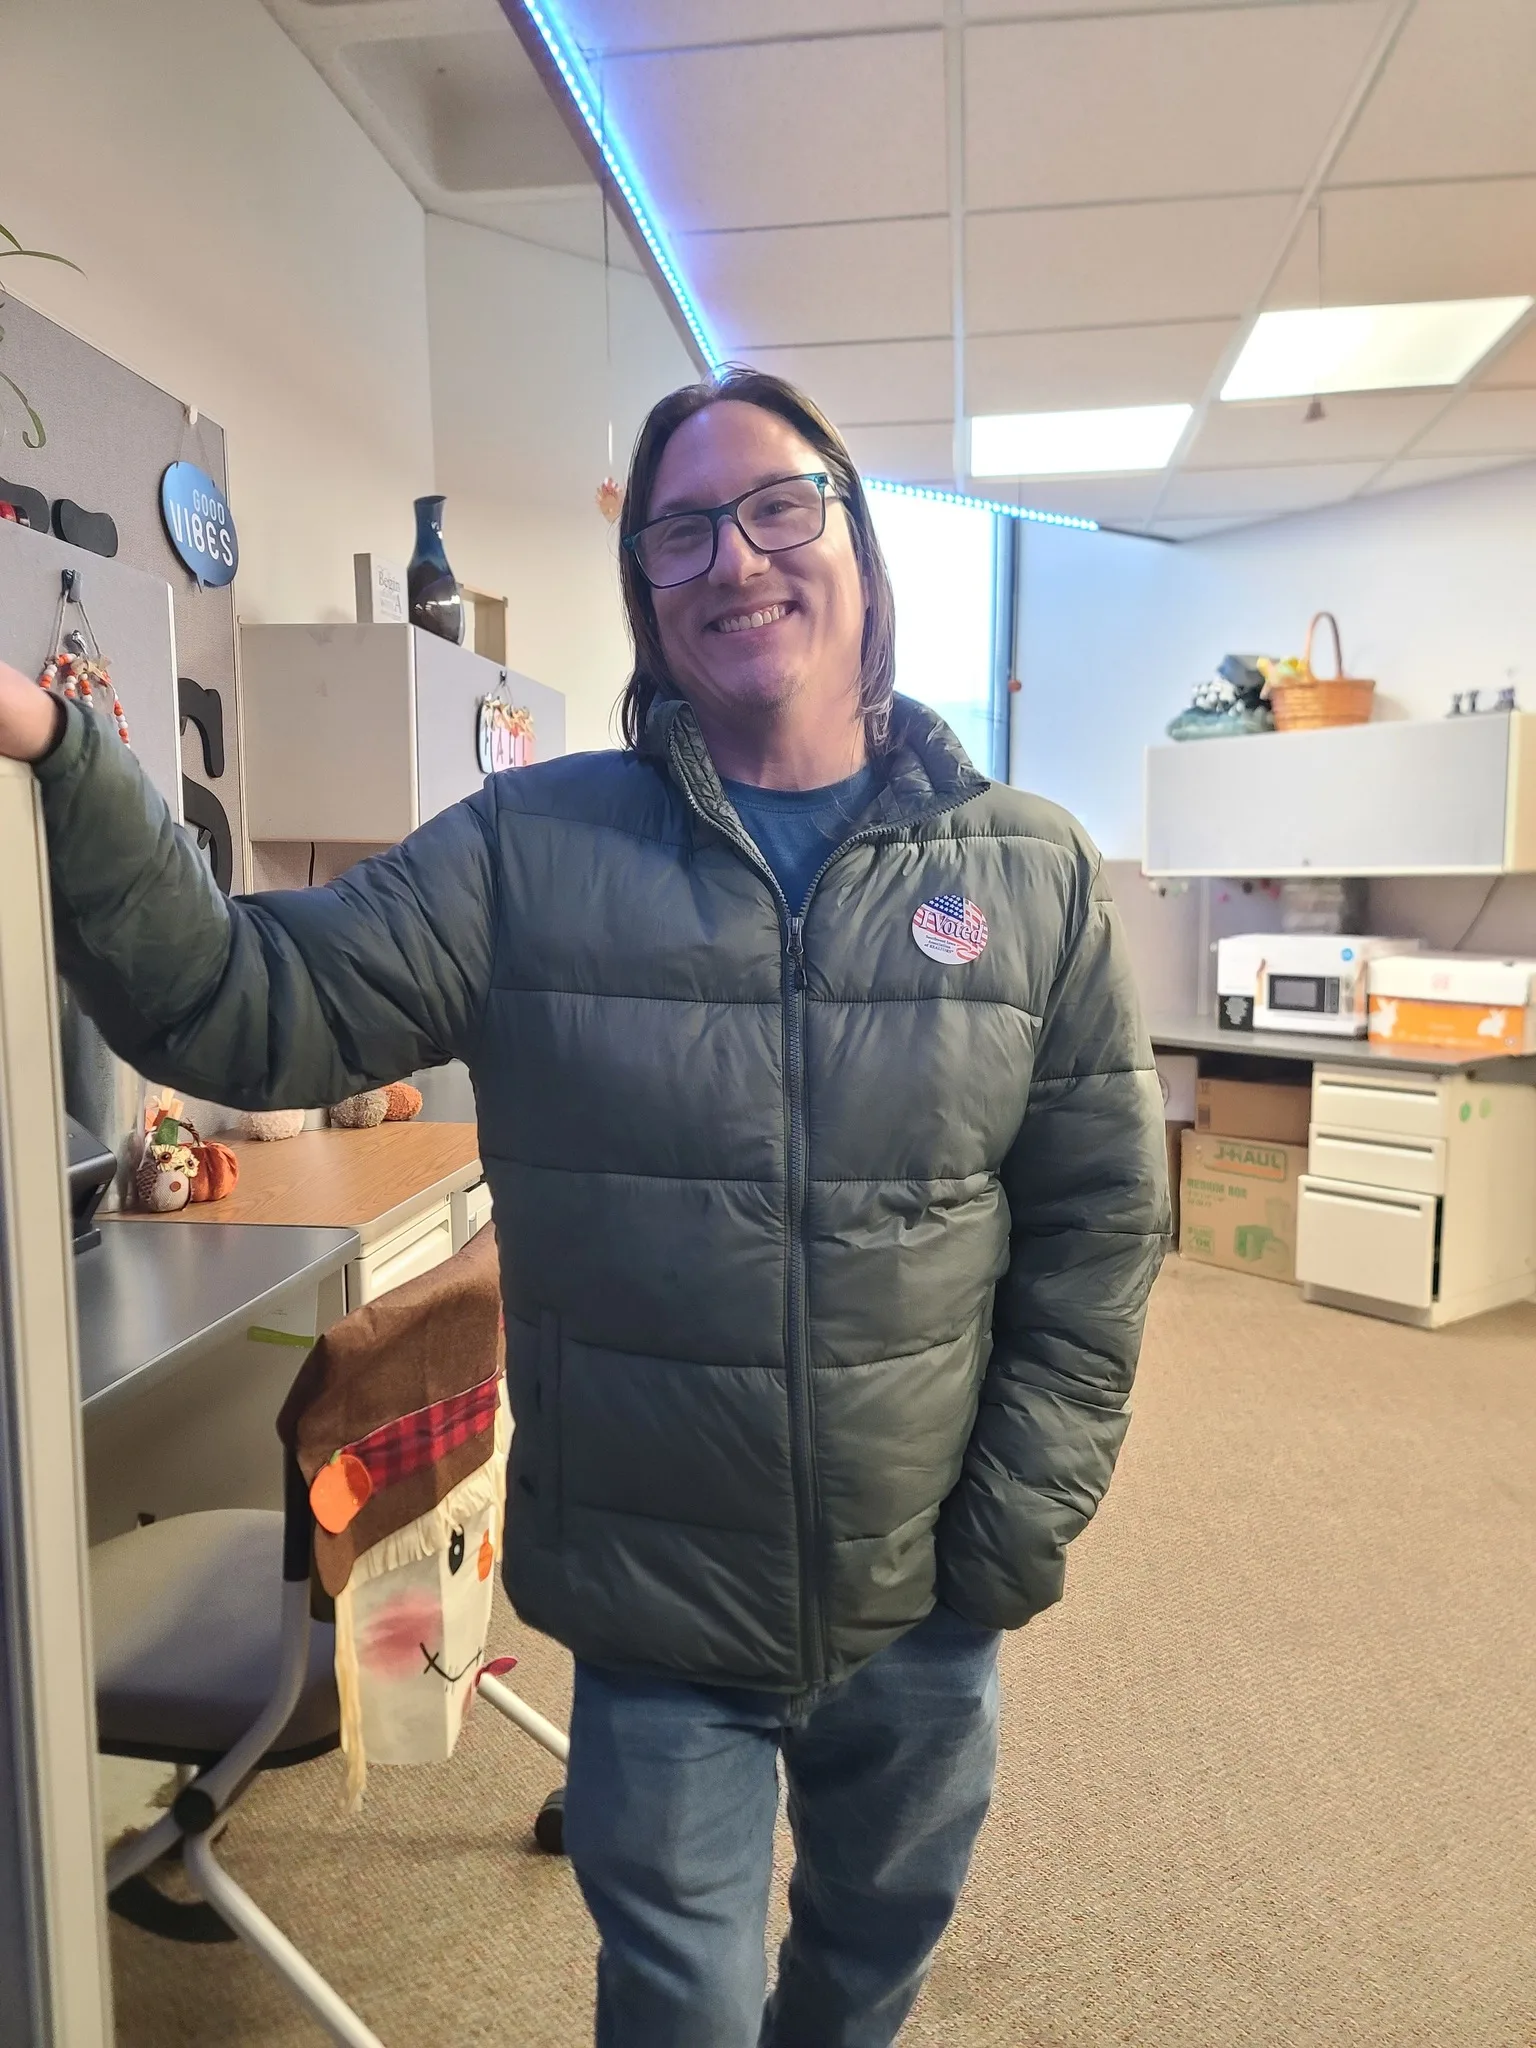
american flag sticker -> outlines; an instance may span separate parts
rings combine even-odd
[[[985,916],[975,903],[959,895],[941,895],[929,899],[920,906],[911,921],[914,942],[927,957],[944,964],[967,964],[978,958],[988,943],[988,925]]]

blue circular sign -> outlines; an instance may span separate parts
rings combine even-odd
[[[176,462],[165,471],[161,485],[161,509],[168,536],[179,558],[203,586],[219,587],[231,583],[239,562],[238,539],[234,522],[221,487],[205,472],[189,462]]]

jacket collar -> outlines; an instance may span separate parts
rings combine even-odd
[[[968,801],[989,785],[975,768],[955,734],[932,710],[916,701],[898,695],[893,698],[891,746],[883,758],[886,782],[862,824],[883,826],[916,824]],[[726,824],[736,820],[691,706],[677,694],[658,693],[648,712],[638,749],[641,756],[656,761],[707,816]]]

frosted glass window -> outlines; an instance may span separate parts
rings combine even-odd
[[[869,494],[874,523],[894,589],[896,616],[896,688],[930,706],[951,726],[980,772],[1003,776],[1007,765],[995,760],[994,661],[995,516],[988,512],[876,491]]]

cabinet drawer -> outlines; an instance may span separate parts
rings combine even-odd
[[[349,1311],[377,1298],[451,1257],[454,1247],[449,1203],[445,1200],[353,1262],[347,1267],[347,1304]]]
[[[458,1192],[451,1196],[454,1250],[462,1249],[492,1217],[491,1195],[487,1184],[482,1181],[469,1188]]]
[[[1429,1308],[1434,1296],[1437,1202],[1433,1196],[1381,1191],[1317,1178],[1308,1173],[1299,1182],[1296,1272],[1300,1282],[1415,1308]]]
[[[1309,1169],[1317,1178],[1378,1188],[1436,1195],[1444,1193],[1446,1140],[1439,1137],[1413,1140],[1326,1129],[1313,1125],[1309,1140]]]
[[[1379,1077],[1370,1074],[1318,1067],[1314,1071],[1311,1121],[1320,1128],[1411,1139],[1444,1136],[1448,1122],[1446,1088],[1438,1076],[1410,1072]]]

